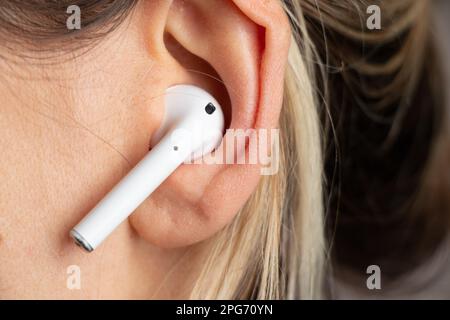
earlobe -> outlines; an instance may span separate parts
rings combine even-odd
[[[282,103],[284,70],[289,44],[289,32],[278,28],[290,28],[278,1],[232,1],[218,0],[206,1],[200,0],[184,1],[174,0],[168,14],[165,29],[166,37],[170,37],[187,52],[209,64],[224,83],[231,102],[231,121],[228,129],[276,128]],[[185,246],[208,238],[230,223],[255,189],[260,177],[260,166],[256,164],[202,164],[200,165],[183,165],[133,214],[130,220],[133,227],[141,237],[154,244],[165,247]],[[228,144],[235,136],[231,134],[225,136],[223,144]],[[203,75],[203,81],[214,83],[218,80]],[[277,10],[273,9],[268,3],[273,3]],[[281,12],[283,23],[279,24]],[[193,69],[186,72],[193,73]]]

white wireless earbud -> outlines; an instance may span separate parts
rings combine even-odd
[[[165,97],[165,113],[163,123],[152,138],[152,149],[90,212],[87,216],[72,229],[70,234],[77,244],[89,252],[93,250],[122,222],[166,179],[185,161],[189,159],[196,159],[209,153],[220,144],[224,128],[224,117],[219,103],[207,92],[197,87],[189,85],[178,85],[167,89]]]

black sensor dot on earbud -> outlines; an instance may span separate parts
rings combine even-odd
[[[216,110],[216,108],[212,103],[208,103],[205,108],[206,113],[210,115]]]

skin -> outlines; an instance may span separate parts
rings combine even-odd
[[[15,65],[4,59],[0,60],[1,79],[0,148],[3,157],[0,166],[0,299],[17,298],[86,298],[91,299],[112,298],[186,298],[208,250],[211,237],[230,222],[254,190],[259,180],[259,166],[253,165],[183,165],[149,198],[93,253],[87,254],[74,245],[68,235],[70,230],[148,151],[150,138],[159,125],[164,113],[163,91],[173,84],[187,83],[198,85],[210,91],[224,107],[230,128],[272,128],[277,126],[283,91],[282,85],[290,38],[288,21],[278,1],[217,0],[161,1],[140,2],[135,13],[116,31],[87,53],[77,58],[61,61],[55,60],[44,66],[22,61]],[[71,290],[66,285],[69,265],[78,265],[81,273],[81,290]],[[221,82],[203,74],[215,75],[221,78]]]

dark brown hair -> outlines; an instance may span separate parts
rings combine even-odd
[[[41,52],[50,53],[57,51],[61,53],[90,47],[119,26],[132,11],[138,0],[62,0],[58,1],[42,0],[30,0],[26,1],[14,0],[0,1],[0,40],[1,46],[14,52],[15,55],[26,55],[26,52],[18,52],[17,48]],[[71,13],[67,13],[67,8],[72,5],[80,7],[81,19],[81,29],[68,30],[66,22]]]
[[[430,256],[448,233],[450,222],[449,192],[450,144],[443,78],[430,22],[430,2],[425,0],[370,1],[380,6],[382,15],[382,30],[369,31],[364,27],[368,2],[340,1],[338,6],[324,1],[304,1],[310,34],[321,55],[321,60],[326,62],[326,87],[320,89],[332,121],[324,111],[323,121],[325,128],[335,128],[328,130],[325,165],[329,198],[327,212],[328,236],[338,265],[357,270],[361,275],[369,264],[379,264],[384,275],[394,278],[411,269]],[[332,17],[333,23],[324,25],[321,16]],[[354,7],[354,14],[346,12]],[[312,12],[321,10],[321,15]]]

